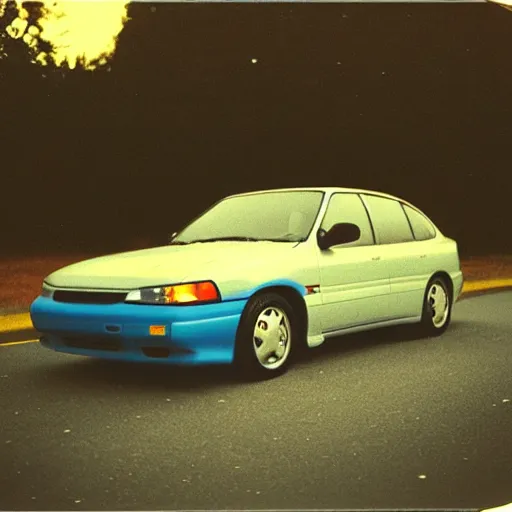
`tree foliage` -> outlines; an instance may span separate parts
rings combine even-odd
[[[81,58],[77,59],[76,67],[71,68],[66,60],[58,65],[53,57],[54,48],[51,43],[33,34],[34,31],[41,32],[39,21],[44,15],[44,4],[40,2],[23,2],[23,8],[29,14],[24,23],[19,18],[19,11],[18,6],[14,0],[0,1],[0,75],[15,72],[19,73],[22,69],[31,68],[31,76],[39,75],[45,78],[51,75],[56,75],[60,77],[68,76],[70,72],[77,74],[92,70],[99,71],[110,71],[110,66],[106,55],[100,55],[94,62],[87,62]],[[29,44],[32,39],[34,44]]]

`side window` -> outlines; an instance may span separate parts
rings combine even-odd
[[[411,225],[415,239],[420,241],[423,240],[427,240],[431,239],[435,237],[435,231],[433,227],[429,221],[420,213],[407,205],[403,204],[403,207]]]
[[[410,225],[401,205],[398,201],[377,196],[365,195],[364,197],[369,207],[371,220],[375,230],[377,238],[380,244],[389,244],[409,242],[414,240]]]
[[[343,245],[343,247],[373,245],[374,241],[373,234],[366,209],[361,199],[357,194],[347,193],[336,193],[330,199],[327,210],[321,225],[321,228],[327,231],[335,224],[346,222],[355,224],[361,229],[361,236],[359,240],[355,242]]]

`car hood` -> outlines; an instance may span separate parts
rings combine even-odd
[[[258,242],[216,242],[214,243],[200,243],[182,246],[167,246],[115,254],[86,260],[63,268],[49,275],[44,281],[52,287],[62,288],[121,290],[129,290],[142,287],[162,285],[201,280],[216,280],[227,274],[232,275],[238,269],[245,268],[259,262],[270,261],[289,255],[296,243]]]

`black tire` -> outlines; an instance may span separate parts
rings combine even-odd
[[[244,378],[257,379],[273,378],[282,374],[289,368],[291,361],[294,344],[298,342],[297,329],[298,322],[292,307],[286,299],[277,293],[273,292],[266,292],[254,296],[248,303],[242,315],[236,336],[235,351],[235,368],[238,374]],[[286,315],[288,321],[289,331],[285,351],[286,355],[280,365],[274,368],[262,365],[256,353],[255,342],[254,333],[257,321],[261,314],[270,308],[276,308]]]
[[[424,296],[421,322],[419,325],[420,334],[427,337],[435,337],[439,336],[445,332],[450,324],[453,304],[453,298],[445,279],[439,276],[434,276],[429,282],[426,288]],[[446,307],[447,309],[442,316],[444,317],[440,322],[436,322],[435,318],[436,308],[435,300],[433,301],[431,297],[431,292],[440,292],[441,290],[446,299],[447,303]],[[438,306],[443,305],[442,298]]]

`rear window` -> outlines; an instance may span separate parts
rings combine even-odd
[[[404,204],[403,203],[403,207],[411,226],[415,239],[419,241],[431,239],[435,237],[435,230],[431,223],[420,213],[416,210]]]
[[[371,220],[377,236],[379,244],[391,244],[409,242],[414,241],[413,233],[406,216],[399,202],[395,200],[377,196],[365,195],[365,200],[369,207]]]

